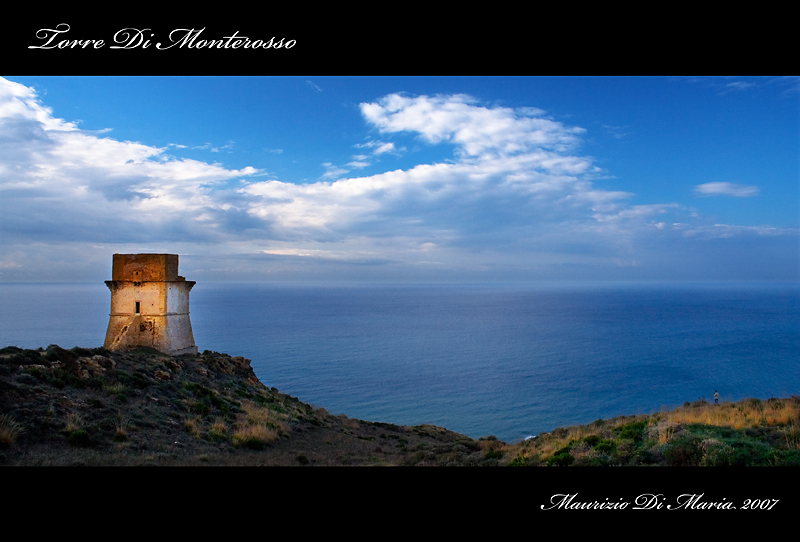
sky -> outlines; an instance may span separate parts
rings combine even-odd
[[[0,282],[76,282],[109,280],[112,253],[179,253],[182,273],[188,280],[223,282],[500,282],[567,281],[797,281],[800,277],[800,77],[56,77],[10,76],[0,79]]]

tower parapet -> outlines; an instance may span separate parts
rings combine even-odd
[[[104,282],[111,292],[111,312],[104,347],[110,350],[123,350],[143,346],[151,347],[170,355],[195,354],[199,351],[195,344],[189,314],[189,292],[196,283],[178,275],[178,254],[113,254],[112,280]]]

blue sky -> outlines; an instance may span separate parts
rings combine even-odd
[[[800,78],[790,77],[10,77],[0,80],[0,281],[87,281],[107,279],[114,252],[169,252],[181,254],[181,273],[197,281],[299,281],[798,280],[800,255]]]

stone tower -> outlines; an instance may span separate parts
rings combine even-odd
[[[189,314],[189,292],[196,283],[178,275],[178,254],[113,254],[112,280],[105,282],[111,292],[111,312],[104,347],[110,350],[122,350],[142,346],[151,347],[169,355],[196,354],[198,350],[195,344]]]

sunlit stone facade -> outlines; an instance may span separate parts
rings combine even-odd
[[[111,312],[104,347],[111,350],[124,350],[142,346],[151,347],[170,355],[196,354],[198,350],[195,344],[189,314],[189,292],[196,283],[178,275],[178,254],[113,254],[112,280],[105,282],[111,292]]]

